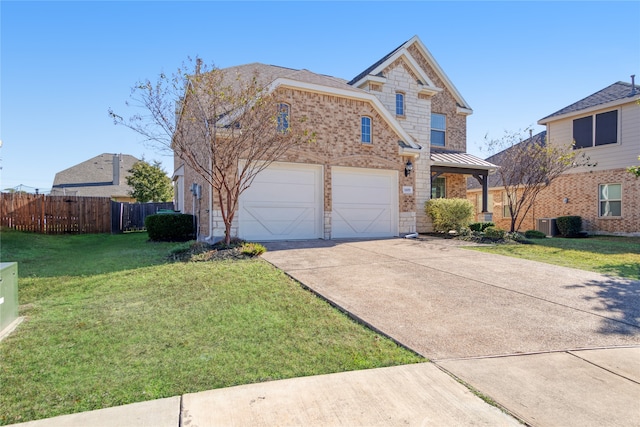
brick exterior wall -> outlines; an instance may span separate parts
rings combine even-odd
[[[407,158],[400,157],[398,142],[401,138],[387,123],[369,102],[291,89],[279,89],[277,93],[282,101],[290,104],[290,123],[295,124],[302,116],[307,118],[304,126],[316,133],[315,141],[291,147],[278,161],[324,165],[324,235],[326,239],[330,236],[332,201],[331,168],[334,166],[394,170],[398,172],[398,209],[400,217],[400,234],[415,231],[415,209],[416,203],[414,194],[403,194],[402,187],[407,186],[415,187],[415,172],[405,178],[404,169]],[[209,236],[209,187],[192,169],[185,165],[184,181],[185,185],[184,204],[185,212],[191,213],[193,209],[193,197],[189,190],[191,183],[196,182],[203,186],[202,199],[196,203],[196,213],[201,219],[199,227],[199,236]],[[360,119],[364,115],[372,118],[372,144],[362,144],[360,140]],[[220,237],[224,235],[224,228],[217,201],[214,195],[213,206],[213,236]],[[174,165],[177,170],[183,163],[182,159],[174,158]],[[234,231],[237,235],[237,217]]]
[[[431,198],[430,145],[431,112],[445,114],[447,122],[445,148],[462,152],[466,151],[466,115],[457,113],[458,106],[455,98],[415,44],[406,48],[408,52],[436,86],[444,90],[432,96],[418,93],[424,86],[418,83],[418,78],[401,58],[388,65],[383,72],[387,80],[384,84],[372,83],[368,85],[369,93],[376,96],[391,114],[395,116],[395,93],[399,91],[405,95],[405,115],[395,117],[402,127],[422,148],[419,158],[411,158],[415,168],[408,178],[404,174],[404,166],[409,157],[399,156],[398,141],[403,139],[386,122],[370,102],[290,88],[281,88],[276,91],[282,101],[290,105],[291,124],[295,124],[303,116],[307,118],[304,126],[316,133],[316,142],[294,146],[278,161],[322,165],[324,176],[324,237],[329,238],[331,234],[332,193],[331,168],[337,166],[393,170],[398,174],[399,233],[427,232],[432,230],[431,222],[424,209],[424,204]],[[196,203],[195,213],[202,219],[200,223],[200,235],[210,235],[208,215],[213,215],[213,236],[222,236],[225,231],[220,229],[221,221],[217,198],[211,202],[208,185],[185,164],[184,187],[184,208],[187,213],[193,210],[193,199],[188,187],[195,181],[203,186],[202,199]],[[447,174],[447,197],[464,197],[466,193],[465,175]],[[360,139],[360,119],[364,115],[372,118],[372,144],[361,144]],[[402,190],[404,186],[413,187],[413,194],[404,194]],[[184,163],[177,157],[174,162],[176,170]]]
[[[593,234],[640,234],[640,179],[637,179],[624,169],[565,174],[560,177],[549,186],[541,191],[535,204],[526,216],[519,231],[524,231],[536,228],[536,220],[542,218],[555,218],[559,216],[577,215],[583,218],[583,230]],[[598,194],[600,184],[622,184],[622,217],[600,217]],[[502,216],[502,205],[503,189],[490,189],[493,196],[493,222],[499,227],[508,230],[510,226],[510,219]],[[478,210],[479,190],[467,192],[468,199],[472,201]],[[569,199],[564,203],[565,198]]]
[[[439,88],[445,88],[442,92],[431,97],[431,108],[429,114],[429,119],[431,112],[446,115],[447,125],[447,130],[445,148],[462,152],[466,152],[466,116],[457,113],[457,102],[444,83],[438,76],[421,53],[416,45],[410,45],[407,50],[425,72],[431,81]]]

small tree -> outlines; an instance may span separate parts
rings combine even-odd
[[[563,173],[571,168],[579,166],[593,166],[584,154],[577,156],[572,144],[561,145],[547,142],[543,136],[532,137],[530,131],[530,138],[523,141],[520,132],[506,132],[502,139],[490,140],[484,144],[490,151],[497,153],[490,159],[501,166],[496,171],[507,196],[507,205],[511,216],[510,231],[514,232],[520,228],[527,214],[534,204],[537,197],[542,190],[547,187]]]
[[[636,166],[632,166],[627,169],[631,174],[635,175],[636,178],[640,177],[640,165]],[[638,156],[638,160],[640,160],[640,156]]]
[[[172,200],[173,196],[173,190],[171,180],[162,168],[159,161],[154,161],[152,165],[143,160],[135,163],[129,171],[130,175],[126,177],[126,183],[134,189],[128,193],[130,196],[136,199],[137,202],[145,203],[146,202],[166,202]]]
[[[125,120],[111,110],[109,112],[115,123],[124,125],[143,135],[155,147],[170,149],[211,186],[217,198],[217,205],[225,225],[225,240],[228,245],[231,240],[231,227],[238,205],[240,195],[251,185],[256,175],[265,169],[273,162],[281,159],[288,150],[297,143],[310,140],[314,136],[301,127],[305,116],[292,121],[287,104],[283,103],[277,88],[271,86],[272,80],[258,74],[242,75],[232,71],[203,66],[200,59],[196,57],[195,64],[184,66],[171,76],[161,73],[155,83],[147,80],[136,85],[132,91],[132,105],[142,108],[145,114],[136,114]]]

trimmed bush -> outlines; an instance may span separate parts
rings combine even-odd
[[[474,213],[474,206],[469,200],[453,198],[451,199],[439,198],[430,200],[425,203],[426,213],[431,217],[433,224],[434,230],[440,232],[447,232],[454,230],[459,233],[465,227],[470,223]]]
[[[582,224],[582,220],[580,216],[561,216],[556,219],[556,223],[558,230],[562,237],[576,237],[580,236],[581,232]]]
[[[482,232],[487,228],[489,227],[493,227],[496,225],[492,222],[475,222],[477,223],[473,223],[469,224],[469,228],[471,231]]]
[[[527,230],[524,234],[526,238],[531,239],[542,239],[546,238],[546,234],[542,232],[537,230]]]
[[[493,227],[487,227],[484,231],[484,237],[491,240],[496,241],[504,239],[506,233],[505,230],[499,228]]]
[[[148,232],[150,241],[163,241],[182,242],[195,239],[194,215],[186,214],[157,214],[145,217],[145,226]]]

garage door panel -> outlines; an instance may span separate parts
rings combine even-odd
[[[308,239],[321,237],[322,215],[322,166],[312,165],[275,163],[257,175],[252,185],[241,195],[239,214],[239,236],[248,240],[263,240]]]
[[[340,168],[335,167],[332,172],[332,236],[336,238],[359,237],[387,237],[397,235],[398,218],[397,187],[397,172],[384,170]]]

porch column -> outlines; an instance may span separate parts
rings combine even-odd
[[[482,213],[487,213],[488,201],[488,183],[487,174],[485,173],[483,174],[475,174],[473,175],[482,186]]]

